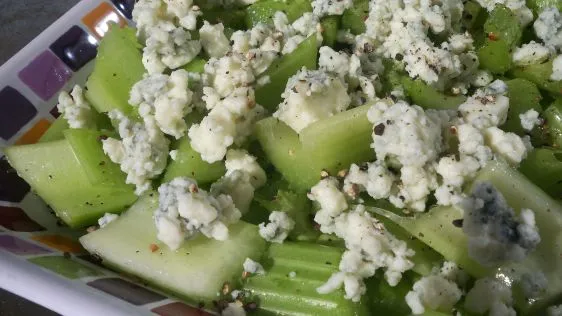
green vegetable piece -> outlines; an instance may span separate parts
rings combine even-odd
[[[562,81],[552,81],[550,77],[552,73],[552,60],[541,64],[534,64],[526,66],[519,67],[515,67],[511,70],[511,74],[515,77],[526,79],[534,83],[541,89],[549,92],[557,96],[562,96]]]
[[[64,119],[62,115],[56,119],[38,141],[39,142],[48,142],[58,140],[60,140],[64,138],[63,131],[70,128],[66,119]]]
[[[365,22],[369,14],[369,1],[363,0],[353,1],[353,6],[350,8],[345,10],[342,16],[341,28],[345,30],[349,30],[352,34],[357,35],[364,33],[366,29]]]
[[[495,74],[502,74],[508,71],[512,66],[511,48],[507,42],[501,39],[493,40],[486,38],[483,46],[478,49],[477,52],[481,67]]]
[[[562,150],[544,147],[533,150],[521,164],[519,168],[519,171],[535,184],[541,188],[553,198],[562,198]]]
[[[562,297],[562,247],[562,205],[553,199],[528,179],[516,170],[503,163],[494,161],[489,163],[479,174],[474,183],[489,181],[502,193],[508,203],[517,212],[525,208],[534,211],[536,223],[541,237],[541,241],[535,250],[527,255],[525,259],[518,263],[511,263],[500,267],[496,273],[508,275],[518,275],[528,272],[542,272],[548,281],[548,286],[545,292],[536,299],[528,300],[516,300],[516,305],[527,315],[540,315],[538,311]]]
[[[193,178],[201,185],[209,184],[215,181],[225,174],[226,170],[223,161],[218,161],[211,164],[203,160],[200,154],[194,150],[191,146],[189,138],[186,135],[176,142],[175,147],[177,151],[176,161],[171,159],[167,167],[164,175],[163,182],[168,182],[174,179],[174,178],[183,176]]]
[[[293,187],[297,191],[307,190],[319,181],[322,170],[334,174],[354,163],[369,161],[374,158],[374,152],[370,147],[372,126],[368,120],[366,114],[370,106],[365,105],[335,115],[331,117],[314,123],[301,131],[300,138],[298,134],[284,123],[272,117],[259,121],[256,125],[255,133],[264,151],[271,162],[276,168]]]
[[[323,45],[326,46],[334,47],[337,40],[337,34],[340,24],[340,16],[328,16],[321,19],[323,41]]]
[[[558,100],[548,107],[543,113],[543,117],[545,122],[542,128],[548,139],[549,145],[558,148],[562,148],[562,100]]]
[[[396,316],[410,315],[411,311],[405,300],[406,294],[412,289],[413,283],[413,274],[409,272],[404,273],[401,281],[396,286],[392,287],[386,281],[382,273],[379,272],[373,277],[366,280],[367,292],[363,299],[368,304],[369,310],[375,312],[375,315]]]
[[[291,23],[300,17],[306,12],[312,12],[312,7],[309,0],[261,0],[245,8],[246,12],[246,25],[248,29],[252,28],[259,23],[263,23],[270,24],[275,12],[280,11],[284,12],[286,14],[289,21]]]
[[[464,5],[464,9],[462,17],[462,24],[466,29],[471,30],[477,30],[482,28],[488,16],[487,12],[478,2],[473,0],[468,0]]]
[[[40,143],[29,145],[6,147],[5,153],[10,163],[18,173],[33,189],[55,212],[60,219],[71,227],[76,228],[87,226],[96,223],[97,219],[107,212],[117,213],[121,211],[137,199],[133,189],[119,189],[114,186],[98,185],[93,185],[67,139],[57,141]],[[100,166],[89,166],[93,168]]]
[[[254,199],[266,209],[270,212],[277,211],[286,212],[295,222],[295,226],[288,237],[292,240],[307,241],[315,240],[319,236],[319,232],[313,228],[312,223],[311,202],[308,198],[305,192],[294,192],[287,190],[279,189],[272,198],[263,197],[258,194],[255,195]]]
[[[329,279],[332,274],[338,271],[338,266],[343,250],[336,248],[301,242],[297,243],[291,242],[285,242],[281,244],[272,244],[264,260],[264,267],[267,272],[263,275],[251,275],[247,280],[243,289],[247,291],[259,302],[258,314],[297,315],[367,315],[366,304],[355,303],[344,298],[343,288],[327,294],[320,294],[315,290]],[[293,278],[290,273],[294,273]]]
[[[405,242],[408,246],[408,248],[415,251],[415,255],[411,259],[415,264],[413,271],[420,275],[429,275],[434,267],[439,265],[442,261],[443,257],[429,246],[422,242],[415,236],[410,235],[406,230],[384,217],[378,216],[376,217],[384,224],[385,228],[397,238]]]
[[[220,9],[216,8],[214,9],[202,10],[203,14],[201,20],[205,20],[212,24],[216,24],[221,23],[226,27],[236,30],[242,30],[246,28],[246,10],[242,9],[226,9],[222,8]]]
[[[508,87],[509,106],[509,110],[506,122],[501,127],[506,131],[512,132],[523,136],[526,132],[522,127],[519,115],[533,109],[540,113],[542,110],[540,103],[541,95],[536,85],[529,81],[521,78],[517,78],[505,82]]]
[[[407,76],[403,76],[401,80],[406,95],[410,97],[415,104],[427,109],[433,108],[434,109],[452,109],[456,110],[458,106],[466,101],[466,97],[462,95],[454,96],[445,95],[445,94],[428,85],[419,79],[414,80]]]
[[[285,88],[288,79],[303,67],[309,69],[316,69],[316,63],[318,55],[318,49],[316,35],[314,34],[305,40],[292,52],[281,57],[273,62],[270,66],[259,78],[269,77],[269,83],[256,88],[255,95],[257,103],[272,111],[274,111],[282,100],[281,95]]]
[[[203,73],[204,71],[204,67],[206,63],[206,60],[200,57],[195,57],[192,61],[182,67],[184,69],[189,72],[198,73]]]
[[[556,7],[560,10],[562,11],[562,1],[558,0],[527,0],[526,3],[527,7],[528,7],[533,10],[535,17],[537,16],[546,8],[555,6]]]
[[[211,301],[215,300],[225,282],[230,282],[233,289],[237,287],[236,281],[242,273],[244,260],[249,257],[258,260],[265,248],[265,242],[259,234],[256,226],[241,222],[229,226],[229,238],[223,242],[199,235],[187,241],[177,251],[172,251],[165,245],[158,242],[156,229],[154,223],[153,214],[158,204],[158,195],[153,193],[143,197],[118,219],[105,227],[80,238],[80,241],[86,250],[102,258],[104,264],[122,272],[137,276],[150,284],[163,289],[195,304],[203,302],[211,306]],[[158,249],[153,252],[152,244],[158,245]]]
[[[86,84],[87,91],[84,93],[92,106],[100,113],[108,112],[115,109],[119,110],[126,114],[131,114],[136,112],[128,102],[129,92],[133,85],[141,79],[145,71],[142,61],[140,46],[136,39],[135,30],[127,27],[123,28],[113,25],[103,38],[98,49],[98,53],[94,69]]]
[[[122,172],[118,164],[113,163],[104,152],[102,146],[102,138],[107,137],[107,133],[85,129],[68,129],[63,132],[65,138],[71,147],[77,160],[82,167],[92,185],[98,185],[111,186],[120,190],[134,190],[134,186],[126,184],[126,174]]]
[[[503,5],[497,5],[490,14],[484,25],[484,31],[490,40],[502,40],[511,48],[517,46],[521,38],[522,30],[517,17],[510,9]]]
[[[447,260],[455,262],[468,273],[475,277],[481,277],[488,274],[490,270],[471,259],[468,254],[467,243],[467,239],[461,228],[454,226],[453,221],[457,219],[462,219],[462,213],[454,207],[448,207],[438,206],[431,209],[427,212],[410,217],[404,217],[390,211],[381,208],[373,207],[368,207],[367,210],[387,218],[400,226],[407,231],[413,236],[415,236],[439,253]]]

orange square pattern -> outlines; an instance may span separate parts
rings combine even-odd
[[[16,143],[17,145],[32,144],[36,143],[45,132],[50,127],[51,123],[45,119],[41,119],[22,136]]]
[[[95,36],[99,39],[101,39],[109,29],[109,23],[118,23],[122,27],[127,24],[126,20],[107,2],[103,2],[97,7],[89,13],[82,18],[82,21]]]
[[[80,253],[84,252],[83,248],[79,243],[72,239],[64,236],[58,235],[35,235],[31,237],[31,238],[41,243],[64,252],[76,253]]]

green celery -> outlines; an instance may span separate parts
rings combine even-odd
[[[543,113],[543,117],[545,121],[542,127],[543,131],[546,135],[545,135],[548,140],[550,146],[558,148],[562,148],[562,100],[558,100],[549,106]]]
[[[493,40],[486,38],[483,46],[478,49],[477,52],[481,67],[495,74],[502,74],[508,71],[512,66],[512,59],[510,49],[511,49],[506,41],[499,39]]]
[[[365,21],[369,14],[369,1],[363,0],[355,0],[351,8],[345,10],[342,16],[341,28],[345,30],[349,30],[352,34],[357,35],[364,33],[366,29],[365,25]]]
[[[521,38],[522,30],[517,17],[510,9],[503,5],[498,4],[490,14],[484,25],[484,31],[491,40],[502,40],[511,48],[517,46]]]
[[[70,128],[66,119],[61,115],[56,119],[38,141],[39,142],[48,142],[58,140],[60,140],[64,138],[63,131]]]
[[[478,30],[482,28],[487,18],[487,12],[476,0],[470,0],[464,3],[464,7],[462,19],[462,24],[466,29],[471,30]]]
[[[521,78],[517,78],[505,82],[508,87],[509,106],[509,110],[506,122],[502,125],[502,129],[519,135],[523,135],[527,132],[522,127],[519,115],[533,109],[540,113],[542,110],[540,103],[542,97],[536,85],[529,81]]]
[[[542,148],[537,148],[531,152],[529,154],[522,162],[518,170],[547,193],[554,198],[562,198],[562,149],[556,149],[544,147]]]
[[[382,273],[379,271],[375,276],[366,280],[367,292],[363,299],[367,302],[370,311],[374,312],[374,315],[397,316],[410,315],[411,311],[405,300],[406,294],[412,289],[414,276],[412,273],[408,272],[404,273],[401,281],[396,286],[392,287],[386,281]]]
[[[261,120],[256,125],[255,133],[264,151],[271,162],[290,184],[298,191],[307,190],[319,181],[322,170],[334,174],[352,164],[372,160],[375,152],[370,148],[372,126],[365,115],[371,105],[365,105],[360,107],[337,114],[331,117],[314,123],[301,131],[300,138],[298,134],[284,123],[272,117]]]
[[[405,94],[410,97],[415,104],[427,109],[433,108],[434,109],[457,109],[459,105],[466,101],[466,97],[462,95],[454,96],[445,95],[445,94],[428,85],[419,79],[414,80],[407,76],[403,76],[401,80]]]
[[[98,52],[94,69],[86,84],[87,89],[85,93],[86,97],[95,109],[101,113],[107,112],[116,109],[128,114],[136,113],[133,107],[128,103],[129,97],[129,92],[134,84],[142,79],[145,70],[142,62],[141,47],[136,38],[134,29],[126,27],[121,29],[117,25],[113,25],[101,41]]]
[[[526,3],[527,7],[528,7],[533,10],[535,17],[542,12],[543,9],[550,7],[556,6],[558,9],[562,11],[562,1],[558,0],[527,0]]]
[[[534,83],[541,89],[549,92],[557,96],[562,96],[562,81],[553,81],[549,79],[552,73],[552,60],[541,64],[534,64],[526,66],[515,67],[509,72],[514,77],[526,79]]]
[[[318,53],[316,34],[315,33],[301,43],[293,52],[289,53],[274,61],[265,72],[259,78],[269,77],[269,83],[256,88],[255,94],[256,102],[269,110],[274,111],[282,100],[281,95],[286,86],[287,80],[303,67],[309,69],[316,69],[316,64]]]
[[[203,10],[202,20],[208,21],[209,23],[214,24],[222,23],[226,29],[226,27],[236,30],[244,30],[246,27],[246,11],[243,9],[226,9],[222,8],[220,9],[214,8],[216,9],[211,9]]]
[[[337,40],[337,34],[340,24],[340,16],[326,16],[321,19],[322,31],[323,41],[323,45],[327,46],[334,47]]]
[[[260,23],[270,23],[276,11],[281,11],[285,13],[290,23],[291,23],[303,15],[303,13],[312,11],[312,7],[309,0],[261,0],[245,8],[246,12],[246,16],[245,19],[247,28],[249,29]]]
[[[336,248],[301,242],[297,243],[287,242],[282,244],[272,244],[263,261],[266,271],[265,275],[252,275],[246,279],[244,290],[250,292],[259,302],[258,315],[278,314],[289,315],[367,315],[366,304],[353,302],[344,298],[343,288],[328,294],[318,294],[316,288],[320,286],[334,273],[338,271],[338,266],[343,250]],[[294,277],[289,276],[291,272],[295,273]]]

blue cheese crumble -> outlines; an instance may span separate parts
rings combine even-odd
[[[534,219],[534,214],[531,210],[523,209],[518,219],[513,209],[509,207],[500,192],[489,183],[484,182],[476,184],[470,196],[461,204],[464,210],[463,223],[463,230],[468,238],[468,251],[471,258],[485,266],[494,266],[506,262],[523,260],[527,254],[535,249],[541,240]]]
[[[243,263],[243,268],[245,273],[246,272],[253,274],[258,274],[262,275],[266,273],[263,267],[260,263],[253,260],[247,257]]]
[[[150,189],[151,185],[151,180],[162,173],[166,166],[169,149],[169,141],[158,127],[156,121],[152,115],[145,115],[142,122],[134,122],[118,110],[114,110],[108,113],[109,118],[118,124],[117,129],[121,139],[109,138],[102,140],[103,149],[112,161],[120,165],[121,170],[127,174],[126,182],[136,186],[135,193],[140,195]]]
[[[562,80],[562,55],[558,55],[558,56],[554,58],[552,65],[553,65],[552,73],[550,77],[551,80],[558,81]]]
[[[293,229],[295,225],[295,221],[289,217],[287,213],[278,211],[272,211],[269,216],[269,223],[259,223],[259,233],[262,238],[269,242],[278,243],[282,243],[287,238],[289,234]]]
[[[105,213],[102,217],[98,219],[98,225],[102,228],[106,226],[110,223],[118,219],[119,215],[110,213]]]
[[[191,112],[193,107],[192,102],[193,93],[188,87],[189,76],[187,71],[180,69],[172,72],[170,75],[160,74],[147,75],[133,86],[130,93],[129,103],[134,106],[138,107],[138,111],[141,116],[153,116],[160,130],[166,134],[173,136],[178,139],[185,135],[187,131],[187,126],[184,119],[185,115]]]
[[[533,64],[538,64],[543,62],[549,59],[552,54],[552,50],[545,46],[541,44],[534,41],[530,42],[522,45],[522,46],[515,49],[512,56],[512,59],[515,65],[520,66],[525,66]]]
[[[159,206],[155,212],[154,217],[158,233],[157,238],[173,250],[178,249],[185,239],[201,233],[207,237],[219,240],[228,240],[228,225],[236,222],[241,218],[241,213],[235,206],[231,197],[224,194],[213,195],[200,188],[194,180],[186,177],[178,177],[169,182],[162,184],[159,188]]]
[[[405,299],[413,314],[418,315],[425,313],[426,309],[450,313],[455,305],[461,298],[462,292],[456,282],[457,272],[458,269],[454,263],[450,262],[444,262],[442,271],[435,271],[431,274],[423,277],[414,283],[412,290],[407,293]]]
[[[519,115],[521,125],[526,131],[530,131],[536,126],[541,124],[541,119],[539,118],[539,114],[536,110],[532,109],[531,109],[527,111],[526,112]]]
[[[298,132],[316,121],[329,117],[335,114],[346,110],[351,101],[344,81],[339,77],[321,70],[308,70],[304,68],[288,80],[285,90],[282,94],[283,100],[278,109],[273,116],[284,122],[294,130]]]
[[[516,316],[516,312],[511,306],[513,302],[512,294],[509,286],[499,280],[488,277],[489,278],[478,279],[468,293],[467,293],[464,304],[466,309],[471,312],[479,314],[483,314],[487,312],[491,316]]]
[[[63,91],[59,94],[57,108],[58,110],[67,122],[70,128],[95,128],[95,123],[93,119],[94,112],[93,112],[89,103],[85,100],[82,88],[76,84],[69,95],[66,91]]]
[[[558,8],[554,7],[547,7],[541,11],[533,25],[536,34],[545,44],[545,45],[559,51],[562,49],[562,16]]]
[[[133,12],[133,19],[136,24],[138,37],[144,40],[146,45],[143,50],[143,56],[142,61],[147,71],[151,74],[164,72],[166,68],[175,69],[180,67],[186,64],[192,60],[199,54],[201,47],[200,41],[192,38],[190,32],[196,29],[196,21],[198,16],[201,15],[200,8],[192,3],[190,0],[182,1],[167,0],[163,1],[157,0],[141,0],[136,3]]]

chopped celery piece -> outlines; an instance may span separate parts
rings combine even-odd
[[[198,73],[203,73],[204,71],[204,67],[206,63],[206,60],[200,57],[195,57],[192,61],[183,66],[183,70],[184,69],[189,72]]]
[[[92,185],[101,185],[113,187],[117,189],[134,191],[134,187],[125,183],[126,179],[126,175],[121,171],[119,166],[110,160],[108,156],[103,151],[101,139],[107,135],[102,132],[85,129],[68,129],[63,132],[65,138],[71,146],[75,156],[82,167]]]
[[[549,79],[552,73],[552,60],[549,61],[541,64],[534,64],[526,66],[518,67],[514,67],[511,71],[511,75],[520,78],[526,79],[534,83],[541,89],[549,92],[557,96],[562,96],[562,81],[553,81]]]
[[[454,96],[448,96],[423,82],[419,79],[414,80],[409,77],[404,76],[401,81],[406,95],[410,97],[415,104],[427,109],[433,108],[434,109],[457,109],[459,105],[466,101],[466,97],[462,95]]]
[[[543,116],[545,123],[542,128],[547,137],[549,141],[549,145],[558,148],[562,148],[562,100],[558,100],[551,105],[543,112]]]
[[[365,304],[353,302],[344,298],[343,288],[328,294],[319,294],[315,289],[328,280],[331,274],[338,271],[338,266],[343,250],[316,244],[286,242],[282,244],[272,244],[263,263],[267,273],[263,275],[252,275],[246,281],[244,289],[252,294],[259,302],[258,314],[299,315],[367,315]],[[295,273],[293,277],[289,276],[293,272]]]
[[[200,154],[191,147],[189,138],[186,135],[176,142],[177,155],[176,160],[170,159],[170,162],[167,167],[163,178],[163,182],[168,182],[177,177],[183,176],[193,178],[201,185],[210,184],[225,174],[226,171],[225,166],[223,161],[218,161],[211,164],[203,160]]]
[[[86,84],[87,89],[85,93],[87,98],[94,108],[100,113],[107,112],[116,109],[128,114],[133,113],[133,108],[128,104],[129,92],[133,85],[141,79],[145,71],[142,61],[140,46],[136,39],[135,30],[127,27],[123,28],[113,25],[101,41],[95,63],[94,69]]]
[[[562,198],[562,149],[544,148],[537,148],[528,154],[525,160],[523,160],[518,170],[530,180],[554,198]]]
[[[310,69],[316,69],[316,64],[318,53],[317,41],[315,33],[301,43],[293,52],[289,53],[274,61],[264,73],[259,77],[269,77],[269,83],[256,88],[255,95],[257,103],[272,111],[275,111],[282,99],[281,95],[285,88],[288,79],[303,67]]]
[[[562,298],[562,233],[562,205],[553,199],[516,170],[503,163],[492,161],[480,172],[474,183],[489,181],[502,193],[508,203],[517,212],[524,208],[534,211],[536,223],[541,237],[541,241],[535,250],[527,255],[525,259],[518,263],[509,263],[499,268],[497,272],[508,277],[515,275],[516,277],[529,272],[542,272],[548,281],[548,286],[546,290],[539,298],[516,302],[520,309],[531,315],[536,315],[536,311],[558,299]]]
[[[345,30],[349,30],[352,34],[357,35],[364,33],[366,29],[365,22],[369,14],[369,1],[363,0],[357,0],[353,2],[353,6],[350,8],[345,10],[342,16],[341,28]]]
[[[339,170],[347,168],[350,164],[373,160],[374,152],[370,147],[372,126],[365,115],[370,106],[366,105],[360,107],[337,114],[331,117],[314,123],[301,131],[300,140],[298,134],[284,123],[272,117],[259,121],[256,125],[256,136],[268,158],[289,183],[297,190],[307,190],[320,180],[320,172],[324,170],[335,175]]]
[[[379,272],[373,277],[366,280],[367,292],[363,300],[365,300],[369,308],[375,315],[394,316],[399,316],[410,315],[411,311],[405,300],[406,294],[412,289],[413,281],[413,275],[408,272],[404,273],[400,282],[392,288],[385,279],[383,275]]]
[[[208,21],[209,23],[214,24],[222,23],[226,27],[236,30],[242,30],[246,28],[246,10],[242,9],[228,9],[222,8],[220,9],[213,9],[203,10],[202,20]]]
[[[318,238],[319,232],[313,228],[312,221],[312,215],[311,211],[312,205],[305,192],[293,192],[289,190],[279,189],[273,197],[269,198],[256,194],[255,198],[261,206],[262,206],[270,212],[277,211],[286,212],[295,222],[295,226],[288,237],[292,240],[309,241]]]
[[[289,21],[291,23],[303,15],[303,13],[312,11],[312,7],[309,0],[261,0],[245,8],[246,12],[246,25],[248,29],[250,29],[260,22],[263,23],[270,24],[275,12],[280,11],[284,12],[286,14]]]
[[[196,304],[200,302],[209,303],[216,298],[224,283],[229,282],[235,287],[243,269],[242,264],[247,257],[259,259],[265,247],[265,242],[258,233],[257,227],[243,222],[229,225],[229,238],[223,242],[199,235],[187,241],[178,250],[173,251],[158,242],[156,229],[153,218],[153,214],[158,204],[158,198],[155,192],[143,197],[118,219],[105,227],[80,238],[80,242],[89,252],[102,258],[104,264],[119,270],[136,276],[157,287],[162,288]],[[152,244],[158,245],[159,249],[153,252]]]
[[[506,122],[501,127],[506,131],[512,132],[520,135],[524,135],[526,131],[522,127],[519,115],[533,109],[540,113],[542,110],[540,103],[541,95],[536,85],[529,81],[521,78],[517,78],[505,82],[508,87],[509,106],[509,110]]]
[[[505,6],[500,4],[495,6],[494,10],[490,14],[484,25],[484,31],[490,40],[502,40],[511,48],[517,45],[521,39],[522,31],[520,24],[517,17],[510,9]]]
[[[321,19],[322,31],[323,41],[323,45],[327,46],[334,47],[337,40],[337,34],[340,24],[340,16],[328,16]]]
[[[555,6],[560,10],[562,11],[562,1],[558,0],[527,0],[526,3],[527,7],[528,7],[534,11],[535,17],[542,12],[542,10],[546,8]]]
[[[64,119],[62,115],[56,119],[38,141],[39,142],[48,142],[58,140],[60,140],[64,138],[63,131],[70,128],[66,119]]]
[[[470,0],[464,3],[464,9],[462,19],[462,24],[466,29],[471,30],[476,30],[482,28],[487,18],[487,12],[476,0]]]
[[[462,218],[462,212],[454,207],[450,207],[436,206],[425,213],[417,214],[411,217],[404,217],[390,211],[376,207],[368,207],[367,210],[387,218],[397,224],[441,254],[444,258],[457,264],[471,275],[477,277],[481,277],[487,275],[491,270],[481,265],[469,257],[468,250],[467,238],[461,229],[453,225],[453,221]]]
[[[124,208],[133,203],[136,199],[133,189],[126,189],[103,185],[92,185],[84,169],[77,158],[73,149],[67,139],[57,141],[40,143],[29,145],[6,147],[5,153],[10,163],[18,173],[33,189],[55,212],[66,224],[73,228],[78,228],[94,224],[105,212],[121,212]]]
[[[503,74],[511,68],[512,64],[512,59],[510,49],[511,49],[506,41],[500,39],[496,40],[491,40],[487,37],[482,47],[477,50],[477,54],[482,68],[486,69],[495,74]]]

